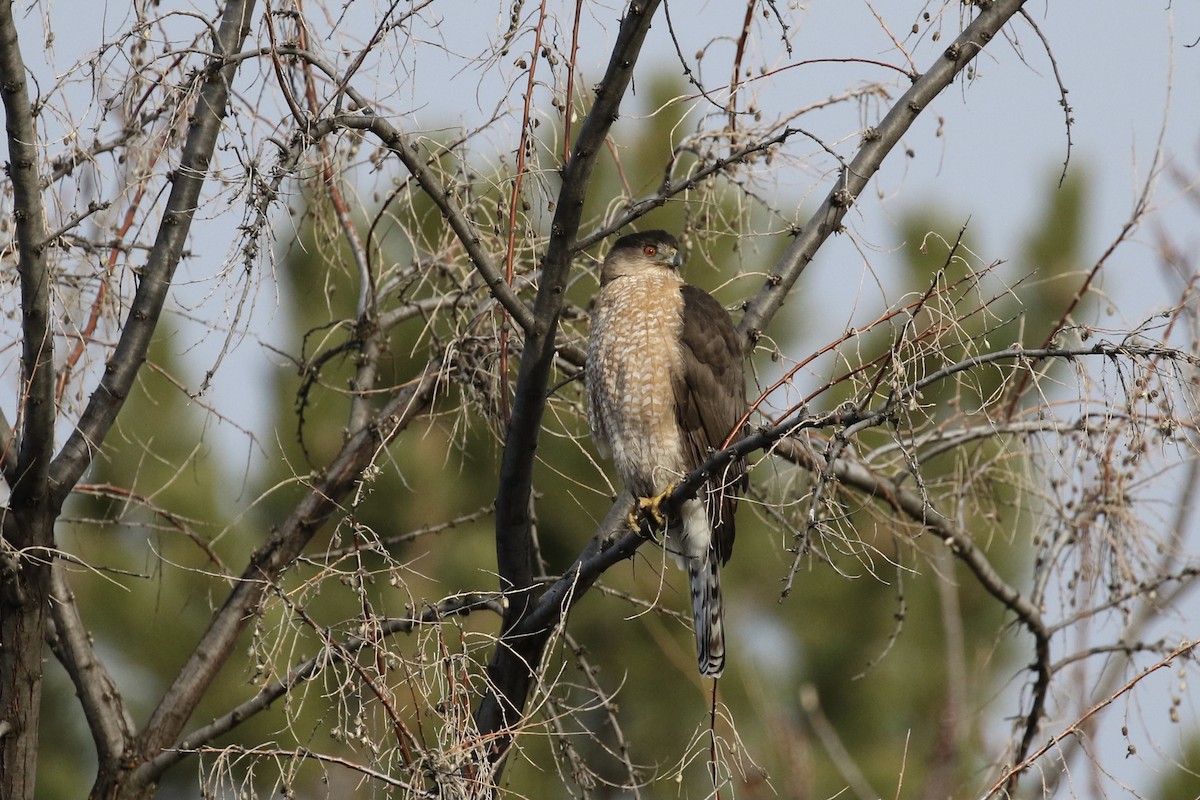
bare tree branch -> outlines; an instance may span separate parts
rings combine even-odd
[[[62,560],[54,560],[51,581],[52,588],[51,609],[54,622],[53,631],[47,638],[54,653],[69,675],[80,698],[84,712],[98,749],[98,758],[102,763],[120,758],[132,736],[134,726],[119,690],[102,662],[97,658],[92,641],[79,614],[76,599],[67,582]]]
[[[969,534],[917,492],[901,487],[896,481],[885,479],[858,462],[842,457],[828,463],[806,450],[796,439],[786,439],[780,442],[777,453],[798,463],[806,464],[816,472],[830,471],[839,482],[856,488],[887,503],[934,534],[951,553],[974,573],[980,585],[1013,613],[1034,638],[1035,659],[1031,667],[1035,676],[1031,704],[1016,758],[1022,758],[1027,751],[1042,719],[1051,678],[1050,633],[1039,610],[1017,589],[1002,578]]]
[[[680,480],[671,496],[664,501],[663,509],[669,514],[698,491],[708,477],[721,471],[731,461],[772,445],[784,457],[818,471],[827,470],[838,480],[882,500],[934,533],[975,575],[985,589],[1012,611],[1035,639],[1035,685],[1019,753],[1026,752],[1042,717],[1050,673],[1049,632],[1040,613],[1021,592],[1002,578],[970,536],[916,492],[877,475],[859,463],[842,458],[823,464],[790,437],[802,429],[844,425],[844,437],[866,428],[886,424],[897,405],[935,383],[984,363],[1008,360],[1072,359],[1087,356],[1156,356],[1195,361],[1192,355],[1159,347],[1097,345],[1091,348],[1030,351],[1014,348],[983,354],[948,366],[893,394],[880,408],[867,412],[841,411],[815,417],[803,413],[747,437],[734,446],[714,454],[704,465]],[[634,502],[623,492],[573,565],[542,594],[527,601],[528,612],[506,632],[499,651],[520,664],[536,664],[547,641],[564,622],[570,610],[607,569],[632,556],[649,537],[649,530],[629,531],[625,523]],[[509,719],[506,724],[515,728],[520,719]]]
[[[224,8],[212,59],[200,77],[201,83],[189,130],[155,242],[142,271],[140,282],[117,344],[102,377],[76,427],[50,468],[55,504],[60,506],[87,468],[116,419],[141,368],[157,325],[192,223],[227,108],[231,82],[239,62],[228,58],[239,51],[249,31],[255,0],[230,0]]]
[[[916,78],[910,89],[896,101],[880,123],[864,133],[862,146],[816,211],[795,235],[795,240],[781,258],[757,296],[749,304],[738,329],[753,341],[757,340],[770,322],[797,280],[826,239],[840,231],[843,218],[891,151],[921,113],[993,39],[1013,15],[1021,9],[1026,0],[995,0],[979,4],[980,14],[943,53],[942,57],[923,74]]]
[[[50,312],[50,282],[44,209],[41,196],[37,141],[25,70],[10,1],[0,5],[0,92],[5,112],[9,158],[6,171],[11,182],[16,209],[14,220],[19,250],[17,268],[20,277],[22,318],[22,389],[20,401],[21,427],[17,453],[16,481],[12,488],[11,506],[20,512],[44,503],[54,440],[54,351]],[[27,544],[49,545],[49,540]]]

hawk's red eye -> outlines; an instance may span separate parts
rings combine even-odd
[[[653,245],[646,245],[643,249],[644,254],[649,257],[653,257],[657,255],[657,247]]]

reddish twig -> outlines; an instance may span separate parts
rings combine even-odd
[[[572,33],[571,48],[567,66],[568,71],[565,91],[563,141],[562,161],[564,165],[570,159],[571,143],[571,129],[574,93],[575,72],[577,67],[577,58],[581,15],[583,0],[576,0]]]
[[[116,265],[121,252],[124,238],[133,225],[141,202],[145,195],[149,169],[153,167],[158,158],[159,148],[154,148],[146,175],[142,177],[127,209],[121,224],[114,233],[114,239],[103,271],[100,276],[96,295],[92,302],[87,320],[79,333],[78,340],[60,368],[55,394],[57,403],[61,404],[72,372],[85,351],[88,343],[97,328],[102,314],[101,310],[107,297],[109,280]]]
[[[534,33],[534,42],[530,53],[521,127],[516,158],[516,169],[509,201],[505,265],[505,281],[511,287],[514,280],[517,219],[517,210],[521,200],[521,190],[526,167],[527,149],[530,145],[530,131],[532,120],[532,100],[536,85],[536,73],[542,47],[542,31],[546,16],[546,0],[542,0]],[[510,416],[509,401],[509,358],[510,340],[507,312],[501,307],[501,323],[499,348],[499,396],[502,418],[506,424]]]
[[[738,37],[729,86],[728,115],[729,121],[729,133],[732,140],[737,129],[737,94],[741,83],[739,79],[746,47],[752,24],[756,0],[747,0],[747,3],[742,28]]]
[[[74,487],[77,493],[99,497],[116,498],[131,501],[147,509],[192,541],[219,570],[221,574],[233,580],[228,568],[211,546],[182,519],[168,509],[158,506],[149,498],[125,487],[107,483],[97,484],[81,484]]]

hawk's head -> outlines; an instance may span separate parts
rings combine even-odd
[[[676,273],[682,262],[678,241],[669,233],[660,229],[626,235],[617,240],[608,253],[603,264],[601,279],[602,285],[618,277],[650,274],[663,271]]]

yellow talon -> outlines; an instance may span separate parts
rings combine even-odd
[[[663,503],[673,492],[676,484],[671,484],[660,494],[653,497],[638,497],[637,511],[643,518],[651,520],[657,528],[665,528],[667,521],[661,507]],[[631,512],[631,517],[635,516]]]

